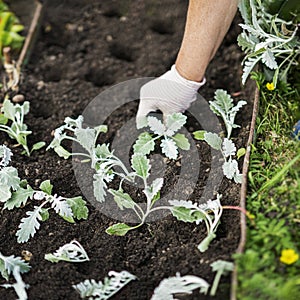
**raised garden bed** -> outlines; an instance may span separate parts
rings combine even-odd
[[[148,76],[158,76],[171,66],[179,48],[183,32],[187,1],[168,0],[161,4],[148,0],[134,2],[125,0],[121,4],[117,1],[55,1],[48,3],[39,39],[32,53],[30,62],[23,70],[23,81],[19,88],[32,107],[25,121],[33,133],[28,140],[30,145],[42,140],[49,144],[53,138],[52,131],[63,123],[66,116],[76,117],[81,114],[92,99],[110,86],[129,79]],[[240,212],[231,210],[224,211],[216,238],[205,253],[200,253],[196,247],[205,236],[205,227],[180,222],[171,216],[145,225],[123,237],[109,236],[104,229],[116,222],[102,214],[89,203],[89,218],[71,225],[53,214],[49,221],[42,224],[37,234],[25,244],[18,244],[15,235],[20,221],[25,215],[25,210],[2,211],[0,226],[0,251],[6,255],[14,254],[20,256],[24,249],[33,253],[30,263],[33,269],[22,277],[31,287],[28,291],[29,299],[80,299],[72,285],[91,277],[101,281],[110,270],[120,271],[127,270],[138,277],[116,295],[113,299],[125,299],[136,300],[150,299],[154,289],[164,277],[174,276],[178,272],[183,275],[196,275],[212,283],[214,275],[209,264],[219,259],[229,260],[238,247],[240,239]],[[252,110],[252,98],[241,87],[240,80],[242,55],[236,43],[238,16],[206,73],[207,83],[201,92],[205,99],[212,100],[215,90],[219,88],[225,89],[237,99],[246,99],[248,103],[237,116],[237,123],[242,127],[234,130],[233,135],[237,148],[245,147],[248,139]],[[14,146],[14,142],[0,131],[0,141],[13,149],[13,165],[18,169],[20,178],[26,178],[31,186],[36,187],[44,180],[51,179],[55,193],[68,197],[82,194],[74,175],[72,161],[59,158],[53,151],[39,150],[28,157],[21,155],[22,149]],[[44,259],[44,255],[53,251],[75,238],[83,245],[91,260],[80,264],[61,263],[52,264]],[[189,199],[195,201],[200,198],[208,177],[208,171],[211,166],[211,150],[204,142],[196,141],[200,159],[200,171],[197,185]],[[107,120],[109,132],[106,138],[111,142],[118,134],[118,130],[126,121],[135,116],[138,103],[133,102]],[[218,191],[223,196],[222,205],[240,205],[240,186],[224,177]],[[180,159],[166,164],[166,179],[170,190],[180,170]],[[230,275],[223,278],[215,299],[230,299]],[[16,299],[12,290],[0,289],[0,299]],[[200,129],[199,125],[189,120],[186,129],[191,132]],[[196,292],[191,296],[186,296],[181,299],[200,299]],[[201,299],[209,299],[212,297],[200,295]]]

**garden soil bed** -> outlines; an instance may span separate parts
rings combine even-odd
[[[24,68],[20,90],[30,102],[31,110],[25,121],[33,133],[29,137],[29,145],[42,140],[49,144],[52,139],[52,131],[63,123],[65,116],[78,117],[95,96],[112,85],[134,78],[160,75],[172,65],[178,51],[183,32],[188,1],[172,0],[161,1],[145,0],[131,1],[53,0],[48,3],[41,29],[41,33],[32,54],[30,63]],[[200,276],[212,284],[214,275],[209,264],[218,259],[229,260],[238,246],[240,235],[240,214],[236,211],[224,211],[217,233],[217,237],[211,244],[208,251],[201,253],[197,250],[197,245],[205,236],[205,226],[182,223],[171,216],[144,226],[122,237],[110,236],[104,232],[106,228],[116,222],[101,213],[88,202],[89,212],[88,220],[70,224],[53,214],[47,222],[43,223],[37,234],[25,244],[17,244],[15,234],[21,219],[32,204],[25,208],[1,212],[0,231],[0,251],[5,255],[20,255],[24,249],[30,251],[33,255],[30,261],[31,271],[23,276],[24,281],[31,286],[28,291],[29,299],[37,300],[80,299],[72,285],[89,278],[102,280],[110,270],[126,270],[137,276],[138,280],[132,282],[118,293],[113,299],[139,300],[150,299],[154,289],[162,279],[176,274]],[[200,91],[205,98],[211,100],[216,89],[222,88],[227,90],[238,99],[246,97],[248,104],[238,116],[237,121],[242,127],[234,130],[233,136],[238,148],[246,145],[252,108],[251,100],[241,89],[240,80],[242,55],[236,43],[238,31],[238,16],[206,73],[207,83]],[[51,179],[56,194],[71,197],[82,194],[77,184],[71,161],[60,158],[52,151],[39,150],[30,157],[21,155],[21,147],[14,147],[14,142],[0,132],[0,141],[13,149],[13,165],[18,168],[20,178],[26,178],[31,186],[37,188],[42,180]],[[92,260],[79,264],[64,263],[52,264],[44,259],[44,255],[55,250],[74,239],[79,240]],[[207,178],[206,170],[210,168],[211,157],[210,148],[201,142],[197,142],[201,157],[201,170],[196,189],[189,199],[196,201],[202,191]],[[223,205],[239,205],[240,186],[224,178],[218,192],[223,195],[222,201]],[[136,102],[126,107],[109,123],[111,132],[117,131],[123,122],[136,114],[138,104]],[[214,299],[229,299],[230,289],[230,276],[222,278],[218,294]],[[178,164],[169,162],[165,180],[171,184],[180,168],[180,160]],[[0,299],[17,299],[12,290],[0,289]],[[179,299],[211,299],[195,293]],[[186,129],[192,131],[198,129],[190,120]]]

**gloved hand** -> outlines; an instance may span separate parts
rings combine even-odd
[[[197,99],[197,92],[199,88],[205,84],[205,78],[200,82],[191,81],[184,78],[179,74],[174,65],[173,65],[170,70],[161,76],[145,84],[140,91],[140,103],[136,118],[137,128],[141,128],[147,125],[147,121],[146,117],[149,112],[153,112],[159,110],[164,114],[164,116],[178,112],[183,112],[189,108],[192,102]]]

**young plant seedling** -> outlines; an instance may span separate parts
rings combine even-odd
[[[246,54],[243,63],[244,65],[242,79],[242,83],[244,84],[257,63],[262,63],[268,71],[268,75],[273,77],[272,82],[273,87],[276,88],[278,79],[286,81],[287,74],[292,66],[298,65],[299,51],[300,43],[297,37],[297,33],[299,29],[296,22],[288,22],[279,18],[277,13],[273,15],[268,13],[264,6],[266,6],[254,0],[246,1],[240,1],[239,8],[245,24],[240,24],[243,31],[238,37],[238,44]],[[290,8],[284,3],[283,7]],[[289,30],[282,30],[288,26]],[[289,11],[290,18],[293,14]],[[296,2],[294,2],[296,7]]]
[[[9,99],[5,99],[2,106],[1,110],[2,114],[0,114],[0,131],[6,132],[10,138],[14,139],[24,148],[24,152],[28,157],[34,151],[41,148],[46,144],[43,142],[39,142],[33,145],[32,149],[30,151],[27,144],[27,136],[31,134],[32,132],[28,130],[27,126],[24,122],[24,118],[27,113],[28,115],[29,109],[29,102],[25,101],[22,105],[18,104],[13,104]],[[6,124],[11,123],[10,126]]]
[[[122,183],[125,179],[132,182],[134,180],[133,173],[129,172],[121,160],[110,151],[109,144],[103,144],[101,145],[97,144],[97,139],[100,133],[104,133],[107,132],[107,126],[101,125],[94,128],[83,128],[83,117],[80,116],[76,119],[66,118],[64,122],[65,124],[55,130],[54,134],[54,138],[50,145],[47,148],[47,150],[52,149],[61,157],[67,159],[72,156],[78,156],[84,158],[84,162],[90,161],[91,167],[95,170],[93,186],[94,184],[94,194],[97,201],[104,202],[108,183],[112,181],[115,175],[119,176]],[[62,145],[63,140],[69,140],[78,144],[84,149],[82,152],[72,153],[65,149]],[[120,171],[116,171],[117,167]]]
[[[130,273],[126,271],[117,272],[111,271],[107,274],[112,278],[105,277],[103,282],[97,282],[93,279],[89,280],[88,279],[78,284],[72,286],[80,295],[81,299],[87,298],[91,300],[105,300],[110,298],[131,281],[136,279],[136,277]]]
[[[29,197],[30,198],[40,203],[38,206],[35,206],[33,211],[27,211],[26,213],[27,217],[22,218],[19,227],[19,229],[16,234],[18,243],[26,242],[35,235],[36,231],[40,228],[40,221],[46,221],[49,217],[49,209],[53,208],[56,213],[65,220],[71,223],[75,223],[75,218],[78,220],[83,219],[87,219],[88,214],[88,210],[86,206],[86,202],[81,197],[67,198],[54,194],[52,196],[52,189],[53,187],[49,180],[41,182],[40,191],[34,191],[28,185],[25,191],[26,196],[25,197],[21,195],[20,190],[18,190],[12,200],[19,205],[21,201],[24,206]],[[46,205],[50,205],[50,207],[46,207]]]
[[[211,267],[214,272],[217,272],[215,276],[213,284],[210,291],[210,296],[215,296],[220,280],[222,275],[226,275],[229,272],[233,271],[234,265],[232,262],[229,262],[221,260],[218,260],[210,264]]]
[[[207,229],[207,235],[198,246],[198,250],[201,252],[205,252],[208,248],[211,241],[216,237],[215,233],[220,222],[220,219],[222,215],[223,209],[221,205],[220,200],[222,196],[217,193],[217,199],[212,201],[212,200],[207,201],[207,203],[203,204],[195,204],[190,201],[176,200],[172,200],[168,202],[172,205],[171,212],[178,220],[186,222],[196,223],[197,225],[204,221]],[[212,213],[213,215],[209,214]]]
[[[73,262],[77,263],[78,262],[82,262],[89,261],[89,258],[86,252],[82,246],[78,241],[74,240],[69,243],[64,245],[58,249],[55,253],[51,254],[52,253],[46,254],[45,255],[45,259],[53,263],[56,263],[60,261]]]
[[[14,255],[8,256],[4,256],[1,252],[0,254],[0,270],[2,277],[8,281],[11,274],[13,275],[16,281],[16,283],[10,284],[4,284],[0,285],[1,286],[5,288],[14,288],[15,291],[20,300],[26,300],[28,299],[26,290],[29,286],[24,283],[21,276],[21,273],[25,273],[29,271],[31,267],[30,268],[29,264],[19,257],[15,257]]]
[[[153,296],[152,295],[151,300],[163,300],[161,299],[176,300],[172,295],[179,294],[192,294],[193,290],[200,289],[200,293],[205,294],[206,296],[209,286],[209,285],[204,279],[194,276],[190,275],[182,276],[182,278],[178,272],[175,277],[171,277],[162,280],[157,288],[155,288]]]
[[[154,135],[147,132],[144,132],[140,134],[133,148],[135,153],[139,153],[143,155],[147,155],[154,150],[155,144],[155,140],[161,139],[160,147],[162,151],[168,158],[173,159],[177,159],[178,155],[178,148],[185,150],[190,150],[190,145],[187,138],[182,133],[175,133],[181,129],[186,122],[187,117],[180,113],[176,113],[167,116],[164,124],[159,120],[155,117],[151,116],[147,117],[147,125],[154,134]]]
[[[222,139],[218,134],[204,131],[198,131],[194,132],[195,139],[199,140],[203,140],[207,142],[212,148],[221,152],[224,158],[224,162],[222,167],[224,175],[229,179],[233,179],[237,183],[242,183],[242,174],[239,172],[237,159],[232,158],[237,155],[238,159],[243,153],[244,148],[237,150],[235,145],[230,139],[233,127],[234,129],[240,126],[234,123],[236,115],[239,110],[247,102],[240,100],[235,107],[233,104],[233,100],[227,92],[223,90],[217,90],[215,93],[215,97],[214,101],[210,101],[210,108],[217,116],[221,116],[225,124],[226,129],[227,133],[227,138]]]
[[[12,154],[6,146],[0,146],[0,198],[4,205],[4,209],[10,210],[24,206],[25,206],[29,199],[39,202],[40,206],[35,206],[33,211],[29,211],[25,214],[29,217],[23,218],[16,234],[18,238],[19,243],[27,242],[31,236],[33,237],[40,226],[39,221],[45,221],[49,218],[49,214],[48,210],[51,208],[65,220],[71,223],[75,223],[74,219],[87,219],[88,213],[88,209],[86,206],[86,202],[81,197],[67,198],[55,195],[57,194],[52,195],[52,189],[53,187],[49,180],[43,181],[40,186],[40,190],[33,190],[26,180],[22,180],[19,178],[17,169],[11,166],[8,166]],[[46,207],[46,205],[50,205],[50,207]]]

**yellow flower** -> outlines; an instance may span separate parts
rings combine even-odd
[[[280,260],[281,262],[288,265],[292,264],[298,260],[299,259],[299,255],[292,249],[284,249],[283,251],[282,249]]]
[[[269,91],[273,91],[275,88],[274,84],[272,83],[274,82],[269,83],[269,81],[266,85],[266,87]]]

